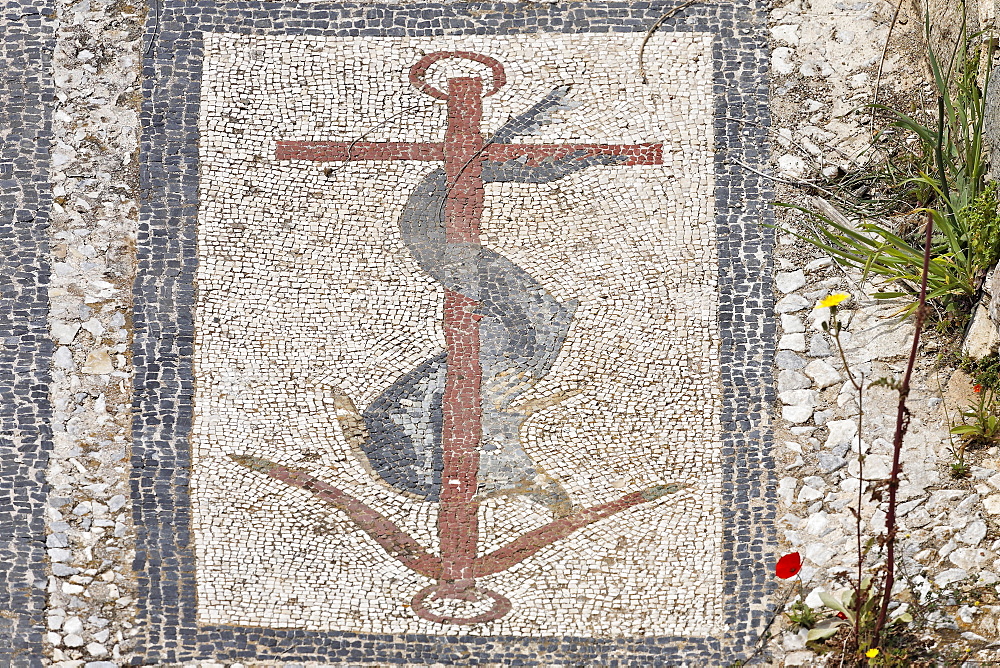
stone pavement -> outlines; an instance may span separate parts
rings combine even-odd
[[[23,39],[5,42],[7,63],[36,49],[52,54],[52,78],[4,79],[12,102],[3,112],[32,121],[6,178],[17,196],[10,262],[18,291],[3,364],[15,368],[14,400],[4,402],[3,485],[14,500],[0,535],[7,568],[0,631],[10,638],[12,665],[113,666],[191,662],[718,665],[749,654],[769,618],[776,499],[770,458],[775,330],[770,283],[769,183],[759,177],[767,154],[766,22],[762,3],[705,2],[682,8],[647,39],[647,31],[675,5],[657,2],[559,4],[154,2],[140,33],[141,7],[91,0],[37,9],[8,5],[7,21],[25,13]]]

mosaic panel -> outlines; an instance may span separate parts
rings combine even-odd
[[[383,632],[618,635],[713,634],[721,618],[719,385],[712,157],[711,34],[659,35],[649,43],[648,85],[642,86],[633,68],[642,34],[580,35],[438,38],[270,38],[207,35],[201,116],[201,199],[196,311],[193,493],[201,620],[217,623]]]
[[[151,195],[140,221],[140,276],[137,282],[135,492],[147,657],[434,662],[604,662],[734,657],[751,643],[762,615],[763,579],[753,566],[770,538],[766,430],[769,300],[760,283],[770,242],[758,227],[763,192],[724,162],[729,156],[755,163],[765,135],[756,129],[731,136],[733,117],[763,130],[759,8],[706,5],[645,40],[645,31],[670,5],[588,4],[503,9],[492,5],[302,6],[167,3],[152,30],[144,120],[144,186]]]

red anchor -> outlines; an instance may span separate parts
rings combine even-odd
[[[625,495],[613,501],[577,511],[523,535],[488,554],[477,557],[479,533],[477,490],[481,438],[480,349],[475,300],[445,289],[444,328],[447,350],[447,369],[443,402],[442,450],[443,469],[437,526],[441,556],[435,556],[383,515],[361,501],[306,472],[247,455],[230,455],[240,464],[307,491],[345,513],[357,525],[368,533],[385,551],[414,572],[437,581],[414,595],[410,606],[419,617],[442,624],[476,624],[500,619],[513,608],[507,597],[477,585],[476,579],[506,570],[579,529],[624,510],[685,488],[686,484],[659,485]],[[405,160],[443,161],[448,187],[444,211],[447,242],[479,243],[479,226],[484,206],[483,161],[527,160],[528,166],[574,154],[581,158],[600,155],[619,156],[618,165],[662,165],[662,144],[611,145],[607,144],[491,144],[481,135],[482,99],[494,94],[507,83],[503,66],[495,58],[467,51],[435,52],[421,58],[409,71],[409,82],[422,92],[447,102],[447,128],[443,143],[391,142],[328,142],[278,141],[275,158],[283,160],[340,161]],[[488,91],[480,77],[456,77],[448,79],[447,93],[424,80],[431,65],[449,57],[487,64],[493,76]],[[436,614],[426,606],[429,598],[491,603],[488,610],[475,616],[463,617]]]

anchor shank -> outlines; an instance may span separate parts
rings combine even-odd
[[[479,244],[479,226],[483,210],[484,195],[482,177],[482,150],[485,142],[480,133],[480,123],[482,115],[482,81],[477,78],[454,78],[449,80],[448,119],[444,145],[445,170],[449,189],[445,204],[446,239],[449,243],[464,242]]]
[[[479,354],[478,318],[473,311],[479,302],[451,290],[445,290],[444,327],[447,350],[447,375],[442,407],[443,415],[442,441],[443,457],[442,485],[438,523],[443,579],[447,581],[471,580],[478,541],[478,504],[474,499],[477,490],[481,433],[481,368]],[[477,78],[454,78],[449,80],[448,121],[444,145],[445,169],[448,186],[445,208],[446,239],[448,243],[479,243],[479,225],[483,209],[482,162],[483,139],[479,131],[482,109],[482,81]]]

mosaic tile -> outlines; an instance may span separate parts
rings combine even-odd
[[[50,422],[51,410],[47,389],[53,349],[47,326],[49,272],[47,234],[51,197],[47,181],[50,137],[52,85],[46,74],[53,41],[52,29],[45,16],[52,13],[49,2],[17,2],[4,5],[3,18],[9,27],[0,43],[0,60],[6,72],[0,84],[0,182],[0,342],[0,500],[0,617],[0,666],[42,666],[41,645],[43,631],[46,581],[44,512],[46,500],[45,471],[52,446]]]
[[[665,27],[645,44],[645,83],[636,66],[646,30],[670,5],[602,3],[539,7],[450,4],[393,6],[167,3],[149,33],[154,45],[147,63],[143,187],[150,193],[141,216],[136,294],[136,443],[132,454],[145,660],[230,659],[511,663],[715,660],[745,652],[760,627],[767,588],[757,563],[771,537],[766,422],[773,326],[764,281],[771,239],[760,228],[766,191],[724,161],[760,161],[766,128],[760,7],[703,6]],[[754,121],[751,132],[729,134],[733,117]]]

